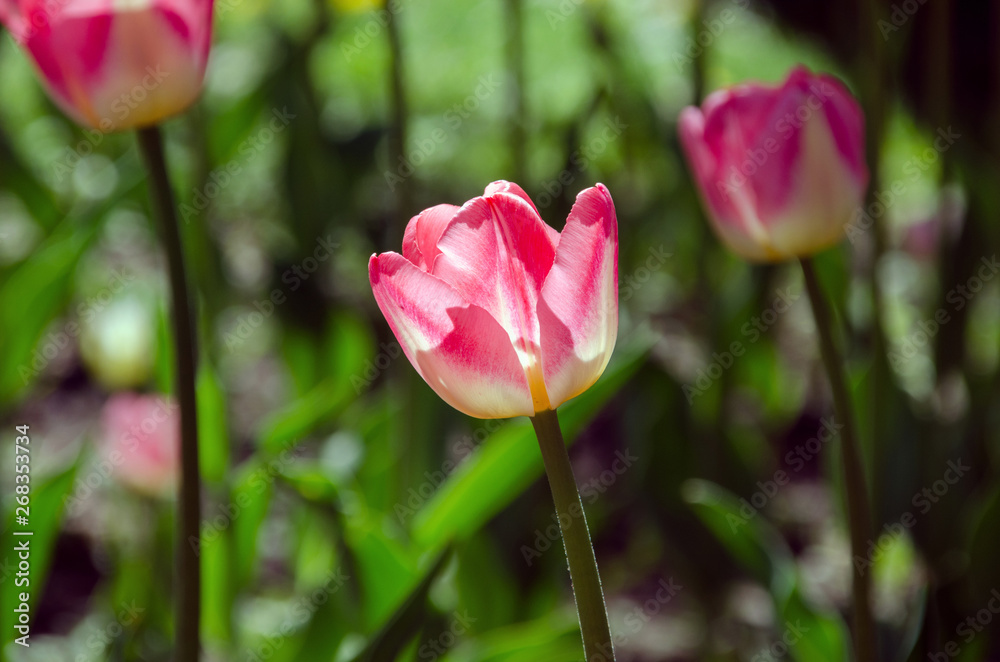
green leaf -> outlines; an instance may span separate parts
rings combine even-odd
[[[339,487],[315,462],[302,461],[299,465],[282,469],[281,474],[282,479],[296,490],[302,498],[308,501],[328,505],[336,503],[339,497]]]
[[[173,393],[174,371],[176,367],[172,328],[171,330],[169,303],[161,300],[156,310],[156,354],[154,358],[153,378],[157,390],[162,393]]]
[[[301,586],[295,595],[284,601],[283,607],[274,610],[263,631],[246,632],[241,640],[244,649],[229,659],[235,660],[266,660],[270,662],[332,662],[348,631],[349,619],[344,617],[356,608],[347,586],[348,578],[341,569],[327,565],[312,581]]]
[[[327,336],[326,363],[317,366],[314,348],[302,344],[305,340],[299,339],[301,357],[297,361],[311,361],[325,378],[285,408],[270,415],[262,422],[259,431],[259,446],[269,452],[275,452],[314,432],[319,426],[339,416],[357,397],[357,382],[363,373],[372,351],[372,344],[369,338],[370,331],[355,315],[344,312],[332,315],[330,319],[330,330]]]
[[[456,578],[456,585],[459,595],[461,607],[476,615],[476,623],[470,627],[473,632],[482,632],[514,622],[523,617],[523,613],[519,613],[518,598],[508,587],[516,585],[517,579],[495,545],[488,531],[484,530],[458,545],[456,551],[458,560]]]
[[[455,538],[465,538],[474,533],[543,474],[543,465],[532,427],[526,418],[507,423],[483,443],[441,486],[437,493],[415,514],[412,535],[417,543],[432,550]],[[586,392],[560,407],[559,418],[567,443],[571,444],[577,436],[638,369],[645,355],[645,351],[631,351],[607,370],[602,378]]]
[[[260,528],[267,514],[274,491],[273,485],[276,473],[271,470],[266,459],[256,458],[243,464],[236,472],[230,505],[235,516],[229,519],[235,551],[236,566],[235,570],[236,590],[250,583],[255,569],[258,546],[257,541]],[[202,534],[202,547],[213,543],[203,529]],[[212,517],[218,513],[211,513]]]
[[[962,548],[968,550],[969,576],[979,578],[975,586],[971,587],[970,604],[980,604],[986,601],[992,588],[1000,585],[1000,564],[996,563],[1000,555],[1000,487],[996,487],[991,494],[972,506],[973,510]]]
[[[790,649],[795,659],[805,662],[842,662],[847,659],[850,643],[846,626],[836,613],[821,610],[809,604],[802,595],[796,566],[790,551],[777,531],[773,529],[759,513],[741,512],[742,503],[735,496],[719,486],[704,480],[691,480],[684,485],[683,495],[701,521],[712,531],[727,550],[759,581],[769,587],[780,622],[775,626],[793,633],[802,630],[800,635],[791,637]]]
[[[740,511],[741,504],[733,495],[713,483],[697,479],[686,481],[682,489],[684,499],[732,556],[761,581],[766,581],[774,571],[772,559],[780,553],[776,542],[767,538],[767,531],[763,529],[757,517],[747,519]]]
[[[21,159],[17,153],[9,148],[4,139],[0,137],[0,181],[4,184],[3,188],[10,192],[16,192],[18,198],[24,202],[33,219],[49,230],[56,226],[64,217],[50,188],[43,183]]]
[[[318,425],[335,417],[349,404],[354,395],[352,387],[342,380],[327,379],[285,408],[269,416],[261,423],[259,437],[260,447],[267,452],[274,453],[290,445],[296,444],[298,440],[314,431]]]
[[[380,523],[348,518],[345,536],[346,541],[355,560],[363,593],[362,617],[365,628],[372,629],[387,618],[406,596],[406,587],[416,580],[415,559],[400,543],[386,535]]]
[[[489,631],[481,636],[470,638],[457,647],[444,658],[448,662],[521,662],[525,660],[544,660],[548,662],[577,662],[581,656],[580,632],[576,615],[572,611],[559,610],[541,619]]]
[[[18,267],[0,288],[0,354],[5,358],[0,364],[0,402],[9,402],[35,378],[48,359],[39,351],[39,366],[33,365],[33,353],[39,345],[46,327],[64,306],[69,296],[70,280],[83,250],[93,234],[92,230],[73,232],[58,232],[28,260]],[[72,336],[67,330],[59,329],[53,333],[70,343]],[[52,347],[58,347],[60,339],[52,339]]]
[[[44,590],[52,551],[61,527],[65,502],[73,487],[79,459],[79,455],[72,465],[56,474],[36,481],[33,475],[30,483],[29,526],[14,525],[15,510],[10,512],[2,538],[5,557],[0,563],[3,572],[2,591],[4,609],[0,619],[3,630],[2,640],[4,647],[19,635],[14,628],[14,607],[19,604],[18,593],[29,592],[32,621],[35,615],[35,608]],[[26,577],[16,577],[15,572],[20,562],[15,546],[28,543],[30,568]],[[31,536],[15,536],[14,531],[33,531]],[[11,456],[14,451],[8,447]]]
[[[433,583],[445,566],[451,554],[450,546],[440,553],[435,561],[420,581],[360,654],[355,658],[353,662],[388,662],[395,659],[411,639],[416,635],[423,623],[426,616],[428,594]]]
[[[205,636],[218,642],[230,642],[232,637],[231,613],[233,605],[231,583],[231,552],[232,538],[227,535],[223,535],[213,544],[203,546],[200,559],[202,583],[201,600],[201,629]]]
[[[201,475],[208,483],[218,485],[224,483],[228,468],[230,451],[226,415],[226,399],[219,380],[214,370],[207,362],[203,361],[197,379],[198,432],[199,436],[199,456]]]

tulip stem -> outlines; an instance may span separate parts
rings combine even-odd
[[[858,662],[877,662],[877,649],[875,627],[870,606],[871,582],[870,575],[859,561],[867,558],[866,545],[871,539],[870,510],[867,487],[850,397],[842,364],[834,337],[833,315],[818,280],[811,259],[800,258],[801,264],[820,343],[821,354],[828,377],[837,415],[841,422],[841,447],[849,525],[853,572],[854,646]]]
[[[180,408],[181,430],[181,464],[177,537],[175,541],[177,592],[175,599],[175,662],[198,662],[200,647],[200,570],[197,546],[189,543],[199,539],[200,491],[195,382],[196,350],[193,317],[185,271],[182,245],[174,200],[165,164],[162,136],[157,126],[138,129],[139,146],[149,174],[149,189],[154,215],[159,223],[167,257],[172,304],[172,320],[176,357],[176,387]]]
[[[586,662],[614,662],[614,651],[598,568],[579,492],[555,410],[538,412],[531,420],[536,433],[554,501],[567,557],[583,640]]]

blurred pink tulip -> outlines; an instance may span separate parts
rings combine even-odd
[[[411,363],[435,392],[451,406],[476,418],[503,418],[551,410],[590,387],[604,371],[616,342],[618,318],[618,244],[616,212],[609,192],[601,183],[580,193],[561,234],[545,223],[524,191],[515,184],[499,180],[461,207],[438,204],[410,220],[403,236],[403,255],[392,252],[370,257],[369,274],[376,301]]]
[[[749,82],[708,95],[701,108],[689,107],[683,110],[678,121],[681,141],[714,228],[725,245],[748,260],[775,261],[811,255],[839,242],[852,215],[862,204],[869,176],[864,157],[864,117],[857,102],[837,79],[798,66],[778,88]]]
[[[51,96],[65,112],[80,124],[105,132],[149,126],[184,110],[199,96],[209,51],[213,0],[0,0],[0,20],[31,55]]]
[[[113,395],[106,403],[102,413],[102,431],[101,442],[104,458],[113,468],[112,474],[117,481],[141,493],[153,496],[163,496],[171,493],[178,478],[180,447],[179,412],[177,405],[170,398],[124,392]]]

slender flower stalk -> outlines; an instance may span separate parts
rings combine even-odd
[[[200,482],[196,401],[196,350],[195,329],[184,264],[182,245],[174,201],[165,164],[162,136],[157,125],[138,130],[139,145],[149,174],[150,195],[154,214],[159,224],[167,256],[172,305],[172,319],[176,357],[176,388],[180,408],[181,430],[181,467],[179,493],[179,512],[175,545],[178,592],[175,601],[175,659],[179,662],[198,662],[200,646],[200,568],[196,548],[188,542],[199,538]]]
[[[821,354],[829,380],[837,415],[843,426],[841,433],[841,445],[852,559],[865,558],[865,548],[871,536],[870,510],[867,486],[851,403],[841,360],[834,337],[834,328],[832,312],[819,283],[810,258],[801,258],[800,260],[819,338]],[[878,662],[875,628],[870,605],[871,584],[869,575],[854,562],[853,592],[854,644],[858,662]]]
[[[580,495],[560,428],[556,410],[539,412],[530,419],[536,432],[563,539],[580,623],[586,661],[614,661],[613,645],[597,563]]]

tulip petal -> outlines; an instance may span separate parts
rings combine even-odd
[[[23,41],[24,20],[19,7],[17,0],[0,0],[0,24],[4,25],[18,41]]]
[[[760,148],[767,139],[779,137],[775,124],[775,109],[782,100],[770,88],[754,84],[745,84],[714,92],[707,97],[703,105],[706,120],[705,140],[721,163],[734,161],[725,157],[738,154],[740,159],[732,165],[743,165],[739,161],[747,157],[748,150]],[[733,128],[740,129],[735,132],[729,130]]]
[[[702,109],[694,106],[690,106],[683,109],[678,119],[678,131],[681,142],[693,173],[698,180],[708,181],[715,176],[717,165],[717,159],[708,146],[704,139],[705,123],[705,117]]]
[[[755,200],[751,186],[733,164],[727,163],[727,155],[718,147],[719,141],[710,143],[706,138],[706,117],[700,108],[688,107],[682,111],[679,121],[679,135],[710,222],[723,241],[739,254],[756,259],[767,259],[768,253],[764,247],[770,245],[770,239],[757,216]],[[723,102],[719,93],[714,93],[714,108],[718,108]]]
[[[747,240],[765,254],[772,250],[766,220],[772,217],[770,206],[783,205],[790,193],[789,180],[798,150],[794,133],[783,115],[794,113],[801,98],[795,84],[785,86],[794,92],[779,95],[773,89],[753,84],[746,84],[711,95],[720,98],[715,104],[707,104],[704,140],[717,159],[717,175],[722,183],[709,194],[720,225],[720,230],[739,243]]]
[[[170,493],[176,482],[180,454],[178,450],[180,445],[179,410],[177,402],[167,397],[120,392],[110,397],[102,411],[102,432],[99,443],[106,457],[115,463],[114,478],[138,491],[153,496],[160,496]]]
[[[829,131],[824,110],[829,97],[823,94],[818,82],[804,67],[797,67],[790,74],[780,89],[758,88],[755,93],[773,98],[773,105],[765,122],[756,130],[760,132],[752,137],[751,150],[733,154],[735,158],[745,161],[757,157],[755,163],[761,162],[748,176],[749,182],[744,188],[751,192],[756,217],[763,219],[766,226],[770,221],[780,215],[796,193],[801,177],[801,158],[803,154],[805,132],[818,130]],[[742,124],[741,108],[734,106],[730,110],[729,125],[747,130]],[[834,152],[829,150],[827,157],[835,159]],[[769,141],[773,150],[767,150],[764,145]],[[750,168],[744,165],[744,170],[749,172]],[[755,153],[752,149],[761,150]]]
[[[869,178],[869,173],[864,151],[865,141],[864,115],[859,103],[837,78],[827,75],[819,75],[824,90],[828,90],[828,99],[824,109],[828,123],[833,134],[838,151],[849,166],[861,188],[866,190]]]
[[[438,246],[441,252],[433,266],[432,273],[451,285],[466,300],[488,311],[507,331],[513,343],[524,351],[518,341],[538,345],[538,325],[535,311],[539,292],[553,262],[555,249],[545,224],[530,205],[522,197],[509,193],[496,193],[489,196],[476,198],[465,204],[454,217],[439,239]]]
[[[10,0],[1,0],[0,19],[7,23],[35,61],[47,88],[56,103],[77,122],[105,132],[147,126],[180,112],[194,102],[200,92],[210,44],[212,0],[147,0],[120,2],[109,0],[77,0],[53,3],[36,0],[21,0],[17,13]]]
[[[542,218],[533,202],[528,195],[520,186],[515,183],[504,180],[499,180],[488,185],[484,192],[484,196],[490,196],[496,193],[509,193],[517,196],[526,201],[540,218]],[[558,245],[559,237],[559,232],[543,221],[544,226],[548,235],[554,246]]]
[[[488,197],[500,193],[509,193],[519,197],[529,204],[537,215],[538,211],[533,202],[524,190],[518,184],[504,180],[498,180],[489,184],[484,191],[484,197]]]
[[[869,176],[864,161],[863,116],[859,107],[841,83],[828,75],[814,75],[804,67],[797,67],[779,88],[752,83],[712,93],[700,109],[690,108],[682,111],[679,128],[682,143],[714,228],[731,249],[750,260],[771,261],[814,253],[838,242],[854,208],[859,205]]]
[[[611,356],[617,336],[618,320],[618,238],[616,212],[609,192],[601,183],[579,194],[562,233],[553,265],[543,286],[538,307],[538,314],[541,332],[541,352],[545,383],[553,408],[589,388],[602,374]]]
[[[442,204],[426,209],[411,219],[404,232],[403,245],[403,256],[425,271],[429,271],[435,259],[440,252],[437,247],[437,243],[444,230],[460,208],[454,205]]]
[[[783,87],[771,95],[778,99],[769,122],[779,148],[756,171],[745,188],[753,190],[757,215],[765,220],[771,248],[779,256],[811,254],[836,243],[843,237],[843,227],[860,201],[867,183],[867,169],[864,163],[863,121],[860,108],[852,101],[843,85],[829,76],[815,76],[802,66],[791,73]]]
[[[844,237],[844,226],[861,203],[864,185],[859,185],[848,164],[834,155],[837,149],[834,136],[825,121],[806,122],[798,137],[800,152],[794,171],[789,173],[790,187],[793,192],[783,207],[775,210],[768,224],[772,245],[780,255],[811,254],[835,244]]]
[[[503,418],[521,415],[532,416],[535,411],[524,370],[506,332],[486,310],[465,300],[448,284],[421,269],[399,254],[389,252],[372,257],[369,264],[369,275],[376,301],[409,360],[432,389],[451,406],[471,416],[479,418]]]

